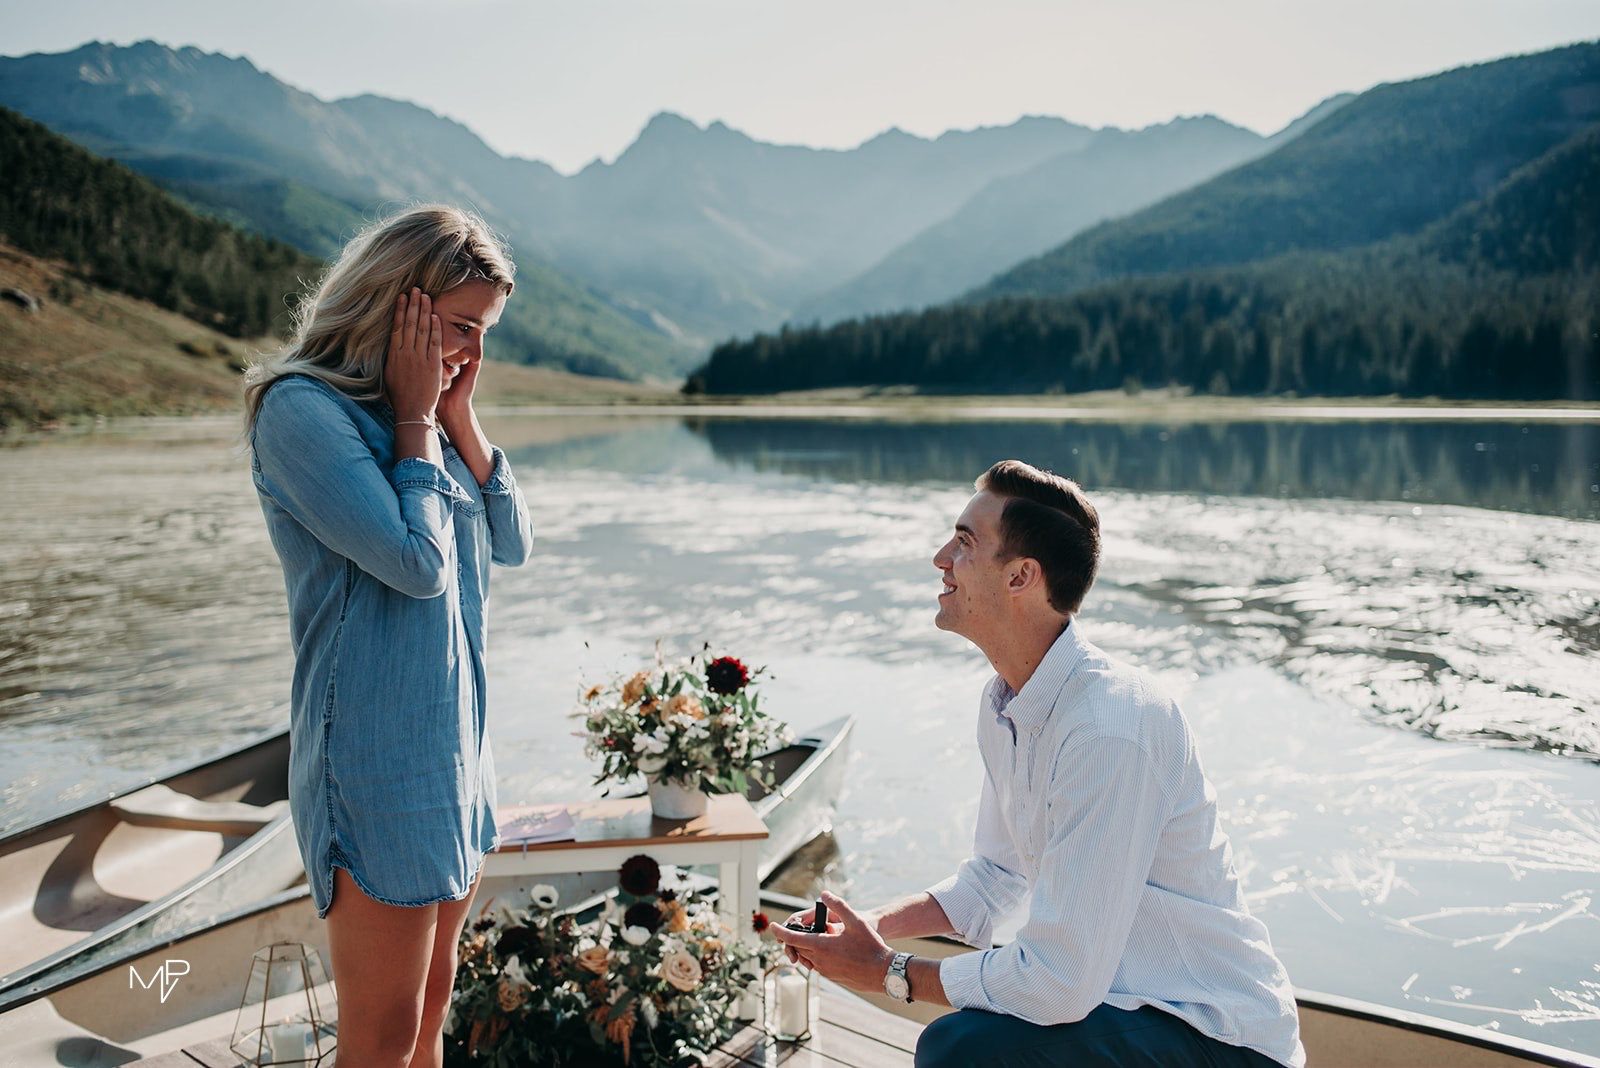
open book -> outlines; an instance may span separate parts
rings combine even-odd
[[[526,845],[575,839],[575,823],[566,806],[560,804],[512,805],[496,810],[496,822],[502,836],[502,845]]]

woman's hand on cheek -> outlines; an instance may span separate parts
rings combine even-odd
[[[473,413],[472,402],[482,363],[481,354],[464,363],[451,384],[440,393],[437,409],[440,422],[447,425],[471,419]]]

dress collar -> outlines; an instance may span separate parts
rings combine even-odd
[[[1075,616],[1053,643],[1020,692],[1014,692],[1002,677],[996,674],[990,683],[986,693],[992,711],[998,716],[1010,721],[1017,731],[1038,731],[1046,722],[1063,687],[1083,657],[1087,644],[1082,634],[1081,625]]]

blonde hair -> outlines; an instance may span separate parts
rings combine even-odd
[[[294,330],[290,341],[280,350],[252,364],[245,374],[245,431],[252,429],[266,390],[282,376],[299,373],[314,376],[356,399],[371,400],[382,396],[384,368],[397,298],[414,285],[434,297],[473,279],[489,282],[509,296],[514,288],[515,267],[508,246],[477,213],[437,202],[408,207],[364,227],[349,241],[315,286],[302,293],[293,314]]]

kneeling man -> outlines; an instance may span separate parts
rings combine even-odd
[[[1261,923],[1247,909],[1188,724],[1176,704],[1141,671],[1113,660],[1086,639],[1076,613],[1099,567],[1099,514],[1074,482],[1011,459],[986,471],[934,563],[945,576],[935,625],[968,638],[996,669],[980,704],[977,738],[985,769],[973,852],[954,875],[925,891],[870,911],[857,912],[831,894],[828,933],[808,934],[774,926],[792,957],[848,987],[958,1008],[925,1028],[916,1053],[917,1067],[1091,1065],[1303,1066],[1293,989]],[[980,950],[940,960],[895,953],[884,940],[951,933]],[[1011,943],[992,949],[992,926],[1032,891],[1027,920]]]

